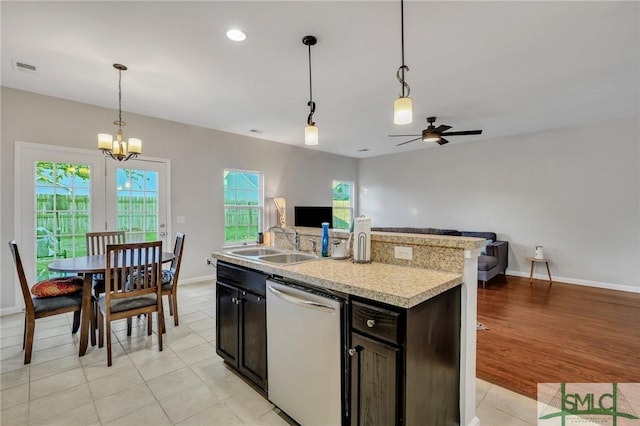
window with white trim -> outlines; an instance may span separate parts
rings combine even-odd
[[[345,229],[349,230],[353,219],[354,205],[354,198],[353,194],[354,190],[354,183],[352,182],[334,180],[332,184],[332,196],[333,218],[333,229]]]
[[[261,230],[263,214],[263,176],[261,172],[230,169],[225,169],[224,174],[224,245],[231,245],[256,241],[257,235]]]

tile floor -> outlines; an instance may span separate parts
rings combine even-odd
[[[0,317],[0,422],[3,426],[18,425],[155,425],[287,425],[271,404],[228,370],[215,352],[215,323],[214,282],[181,285],[179,295],[180,326],[175,328],[167,315],[167,332],[162,353],[158,351],[155,333],[147,338],[144,319],[134,321],[132,337],[126,337],[126,321],[113,322],[113,367],[106,368],[106,348],[90,347],[84,357],[77,357],[78,337],[70,334],[71,314],[37,320],[32,364],[24,367],[22,346],[23,314]],[[536,424],[536,404],[533,400],[480,380],[477,386],[477,414],[483,426],[530,426]]]

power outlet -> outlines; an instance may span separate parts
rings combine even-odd
[[[412,249],[411,247],[397,246],[395,246],[394,249],[395,258],[399,259],[412,260],[413,256]]]

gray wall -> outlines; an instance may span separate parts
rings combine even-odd
[[[357,160],[303,148],[276,143],[134,114],[124,113],[127,124],[125,135],[137,136],[143,140],[144,155],[171,159],[172,179],[171,232],[185,232],[186,240],[181,275],[182,279],[196,278],[213,274],[213,270],[203,260],[223,244],[223,197],[222,184],[224,167],[263,171],[265,178],[265,197],[286,196],[288,205],[288,222],[292,224],[294,204],[331,205],[331,184],[333,179],[357,181]],[[6,242],[13,238],[14,230],[14,141],[93,149],[97,146],[96,138],[98,132],[111,129],[117,111],[3,87],[1,94],[2,141],[0,147],[2,191],[1,195],[2,215],[0,220],[1,264],[0,308],[13,307],[15,270]],[[186,216],[186,224],[176,224],[176,216]]]
[[[640,291],[640,143],[639,118],[634,118],[465,144],[455,144],[463,138],[452,138],[450,145],[362,160],[359,165],[360,213],[372,217],[373,226],[401,226],[434,227],[473,231],[492,231],[510,243],[509,271],[516,275],[529,275],[530,264],[525,257],[534,255],[534,245],[543,245],[545,256],[551,259],[551,272],[555,280]]]

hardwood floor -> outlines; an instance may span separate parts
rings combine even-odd
[[[535,280],[531,286],[527,278],[498,276],[487,283],[486,289],[478,288],[478,320],[490,329],[477,332],[477,377],[535,399],[537,391],[537,383],[582,382],[640,382],[640,294],[600,289],[554,282],[550,288],[548,281]]]

